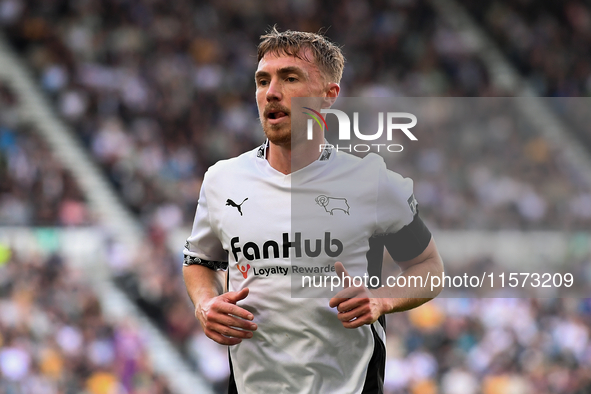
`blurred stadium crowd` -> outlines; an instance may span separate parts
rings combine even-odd
[[[170,394],[166,381],[154,372],[146,355],[146,346],[138,328],[128,321],[110,322],[103,314],[96,296],[77,272],[69,267],[58,254],[47,256],[35,255],[27,257],[10,254],[5,245],[0,246],[0,392],[7,394],[72,394],[76,393],[99,394],[123,394],[127,393],[148,394]]]
[[[464,1],[467,7],[475,18],[499,43],[511,61],[533,85],[540,96],[591,96],[591,54],[589,50],[591,43],[591,10],[589,1],[562,1],[558,0],[532,1],[485,0],[481,1]]]
[[[216,161],[253,148],[263,141],[254,98],[254,76],[258,38],[268,26],[313,31],[328,27],[326,35],[342,46],[347,62],[342,83],[343,97],[426,96],[478,97],[511,95],[495,88],[469,40],[455,32],[425,0],[320,1],[302,0],[271,7],[263,1],[59,0],[0,0],[0,25],[52,101],[55,109],[71,126],[128,205],[148,229],[141,256],[130,256],[117,268],[116,279],[186,355],[222,391],[227,374],[224,349],[215,346],[203,336],[193,316],[180,276],[181,256],[166,248],[166,233],[192,222],[203,172]],[[587,300],[464,300],[438,300],[410,313],[389,317],[387,393],[394,394],[588,393],[591,389],[591,307]],[[396,163],[395,170],[414,179],[422,214],[433,229],[459,229],[588,230],[591,226],[591,193],[580,177],[540,135],[522,130],[502,119],[482,130],[443,128],[421,137],[421,145]],[[591,96],[591,4],[583,1],[467,1],[462,2],[542,96]],[[93,223],[74,182],[23,123],[14,119],[15,95],[0,84],[0,224],[77,225]]]
[[[327,25],[329,36],[343,47],[347,61],[342,84],[342,96],[500,96],[508,94],[492,87],[485,69],[469,42],[450,29],[424,0],[356,2],[291,2],[288,6],[264,13],[259,12],[260,2],[190,2],[58,1],[44,2],[9,0],[2,17],[9,37],[31,65],[47,94],[53,97],[56,110],[72,125],[126,202],[147,225],[157,225],[167,230],[191,223],[202,174],[210,164],[257,146],[263,140],[254,99],[254,76],[258,38],[268,25],[316,31]],[[533,229],[587,227],[591,224],[591,193],[567,170],[545,140],[535,135],[522,135],[514,125],[492,124],[489,130],[471,130],[467,133],[480,137],[453,146],[462,130],[422,136],[420,150],[406,158],[407,166],[398,171],[424,183],[416,192],[428,219],[440,229],[476,226],[480,229],[518,228]],[[577,90],[549,90],[553,94],[588,94],[585,68],[588,58],[572,50],[566,38],[560,53],[572,63],[581,64],[579,73],[568,73],[567,67],[537,67],[536,78],[554,87],[554,69],[559,68]],[[486,154],[498,159],[494,173],[468,172],[466,162]],[[567,22],[548,14],[553,23],[541,24],[535,37],[568,32]],[[481,11],[493,25],[510,18],[495,3]],[[503,198],[487,201],[490,189],[504,190]],[[498,160],[512,155],[517,160]],[[480,217],[485,208],[490,214]],[[512,45],[521,40],[507,40]],[[557,55],[542,58],[555,59]]]
[[[84,199],[73,178],[52,154],[43,140],[30,130],[31,126],[23,122],[16,107],[16,97],[7,86],[0,82],[0,224],[5,225],[32,225],[47,226],[58,225],[71,226],[84,225],[91,222],[91,215],[86,206]]]

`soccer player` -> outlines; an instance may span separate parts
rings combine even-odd
[[[412,190],[412,181],[386,169],[382,157],[371,154],[362,159],[332,149],[318,150],[325,139],[320,129],[310,141],[300,136],[306,133],[292,128],[292,97],[317,97],[317,110],[330,107],[339,94],[344,59],[340,49],[322,35],[295,31],[279,32],[274,28],[262,38],[258,48],[258,68],[255,75],[257,104],[262,125],[267,141],[260,147],[235,158],[218,162],[207,171],[202,185],[192,233],[185,244],[183,274],[188,293],[195,306],[195,314],[207,336],[220,344],[229,345],[231,372],[229,392],[242,394],[279,393],[382,393],[385,361],[384,315],[414,308],[435,297],[441,289],[387,287],[370,288],[344,285],[342,290],[331,298],[296,298],[291,296],[291,277],[301,270],[314,268],[342,278],[367,274],[370,243],[384,244],[402,270],[401,275],[425,278],[429,275],[442,275],[442,261],[429,231],[420,219]],[[293,220],[291,204],[296,195],[304,202],[303,216]],[[292,176],[296,173],[304,187],[292,185]],[[352,188],[343,179],[356,182]]]

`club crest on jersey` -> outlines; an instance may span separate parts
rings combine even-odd
[[[239,204],[235,203],[232,199],[227,199],[226,204],[224,205],[234,207],[237,209],[241,216],[243,216],[242,210],[241,208],[245,201],[249,199],[247,198],[246,198]]]
[[[248,271],[251,267],[250,264],[245,265],[247,266],[237,264],[237,267],[242,274],[245,280],[248,276]]]
[[[333,216],[333,211],[340,210],[349,215],[349,211],[350,207],[347,202],[346,198],[329,197],[325,195],[319,195],[315,200],[317,204],[324,208],[326,212]]]

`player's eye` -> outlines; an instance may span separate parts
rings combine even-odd
[[[295,77],[288,77],[287,76],[286,81],[291,82],[296,82],[297,80],[297,78]]]
[[[268,85],[268,81],[263,79],[257,81],[258,86],[266,86]]]

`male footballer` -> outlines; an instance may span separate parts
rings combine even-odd
[[[305,130],[292,130],[292,112],[302,110],[291,106],[293,97],[316,97],[317,110],[330,107],[339,95],[344,59],[340,49],[322,35],[295,31],[278,32],[274,27],[258,45],[258,67],[255,75],[257,104],[266,142],[258,148],[231,159],[218,162],[206,172],[202,185],[192,232],[186,243],[183,273],[188,293],[195,306],[195,314],[207,336],[220,344],[229,345],[231,372],[229,392],[243,394],[279,393],[383,393],[385,358],[384,314],[413,309],[436,296],[441,289],[351,286],[349,282],[332,298],[296,298],[291,295],[292,277],[297,269],[328,267],[329,274],[345,278],[367,274],[370,245],[378,239],[402,269],[401,276],[425,277],[442,274],[443,264],[431,235],[419,216],[411,180],[386,169],[382,157],[371,154],[362,159],[333,149],[318,150],[325,140],[321,129],[309,140],[303,137]],[[296,223],[307,223],[300,229],[292,219],[291,200],[297,196],[304,209]],[[303,187],[291,185],[294,174]],[[332,197],[335,209],[326,209]]]

